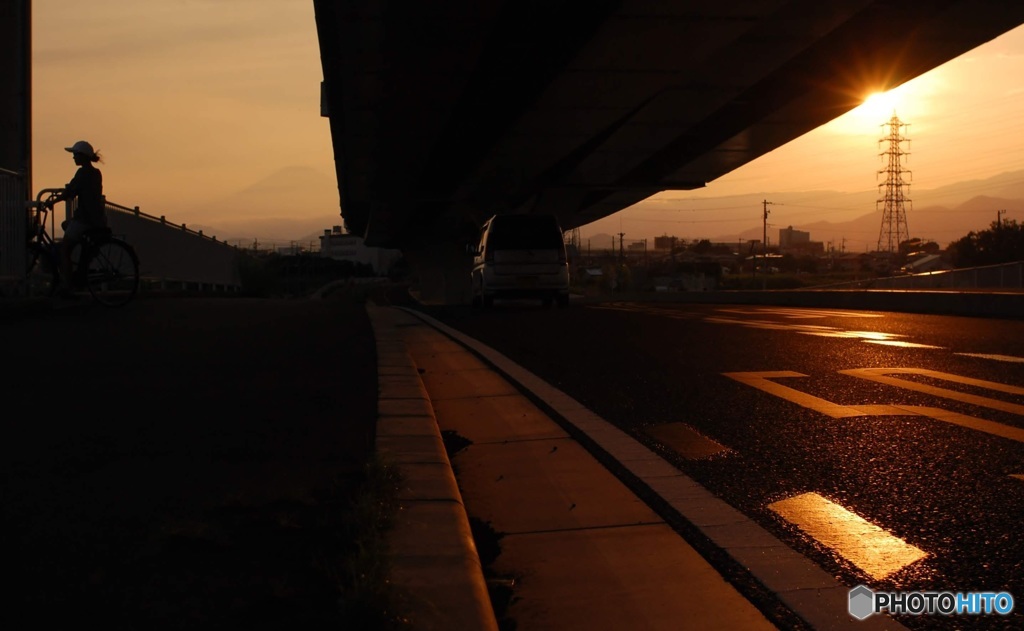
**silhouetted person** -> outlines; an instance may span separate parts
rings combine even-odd
[[[71,147],[64,148],[73,154],[74,161],[79,167],[71,181],[51,201],[56,202],[77,199],[77,205],[70,220],[61,223],[65,234],[60,246],[60,256],[61,276],[66,294],[75,280],[71,277],[71,252],[75,245],[79,243],[86,232],[94,229],[106,227],[105,200],[103,193],[102,174],[93,164],[101,161],[101,156],[95,151],[90,143],[85,141],[78,141]]]

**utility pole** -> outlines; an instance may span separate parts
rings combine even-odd
[[[1002,209],[997,211],[997,230],[1001,229],[1001,216],[1006,214],[1007,211],[1004,209]]]
[[[763,229],[762,252],[762,265],[765,266],[763,284],[763,288],[766,289],[767,283],[767,219],[770,213],[768,206],[773,204],[773,203],[763,199]]]

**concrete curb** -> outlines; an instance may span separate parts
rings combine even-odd
[[[403,308],[408,313],[473,353],[505,379],[519,388],[555,418],[563,420],[560,424],[578,442],[589,444],[588,451],[597,450],[621,465],[625,471],[657,498],[667,509],[688,523],[748,572],[797,616],[814,629],[893,631],[907,629],[886,614],[858,621],[848,614],[849,587],[842,584],[809,559],[795,551],[757,524],[630,436],[563,392],[483,343],[419,311]]]
[[[388,538],[391,580],[401,594],[403,608],[413,629],[476,629],[494,631],[498,628],[464,505],[437,425],[431,403],[415,365],[409,355],[398,327],[419,320],[395,309],[366,304],[376,340],[378,373],[378,414],[375,447],[383,460],[398,465],[402,480],[399,512]]]

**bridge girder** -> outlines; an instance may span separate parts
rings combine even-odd
[[[698,188],[856,107],[869,92],[890,89],[1024,23],[1024,3],[1001,0],[676,0],[594,0],[585,3],[487,0],[314,2],[324,78],[323,99],[334,148],[341,214],[350,230],[366,237],[369,244],[410,249],[431,241],[465,239],[469,231],[494,213],[555,212],[566,230],[617,212],[659,191]]]

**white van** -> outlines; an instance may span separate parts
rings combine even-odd
[[[474,257],[472,273],[473,306],[491,306],[495,298],[540,298],[546,307],[556,302],[561,308],[569,304],[569,280],[568,265],[562,231],[555,216],[545,215],[496,215],[481,226],[478,244],[469,248]]]

